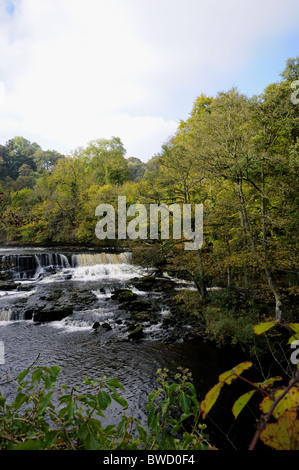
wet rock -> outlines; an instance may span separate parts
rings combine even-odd
[[[131,317],[132,315],[133,320],[139,322],[155,322],[157,317],[154,313],[146,311],[140,311],[142,312],[136,311],[138,312],[132,312]]]
[[[8,279],[7,280],[3,279],[5,280],[0,280],[0,291],[8,291],[17,290],[18,285],[13,281]]]
[[[28,292],[34,289],[32,287],[31,285],[25,285],[19,284],[17,287],[17,291],[24,292]]]
[[[107,331],[113,330],[112,329],[112,328],[110,324],[105,322],[105,323],[96,322],[94,323],[92,328],[96,330],[100,329],[98,328],[102,328]]]
[[[134,285],[140,290],[143,291],[148,291],[152,289],[157,284],[156,279],[154,275],[148,275],[150,276],[145,276],[140,279],[133,280]]]
[[[28,309],[24,309],[23,313],[24,315],[24,319],[27,320],[32,320],[34,313],[34,309],[32,308],[26,308]]]
[[[40,295],[39,298],[40,300],[48,302],[54,302],[59,300],[64,295],[64,291],[60,289],[54,290],[54,289]]]
[[[41,322],[41,323],[45,322],[60,321],[62,320],[73,313],[73,306],[71,305],[64,305],[62,306],[57,306],[42,308],[38,311],[34,311],[33,316],[33,318],[32,318],[34,322]]]
[[[118,289],[112,293],[111,298],[112,300],[116,300],[121,303],[123,303],[133,301],[137,299],[138,298],[137,294],[133,293],[131,290],[127,289]]]
[[[96,295],[92,292],[89,290],[85,290],[87,291],[73,291],[69,292],[69,301],[75,305],[80,308],[87,308],[93,305],[97,299]]]
[[[128,339],[131,340],[141,339],[142,338],[144,333],[143,334],[143,329],[142,325],[138,325],[135,329],[128,334]]]
[[[122,308],[131,312],[143,312],[148,311],[152,309],[152,305],[151,302],[144,300],[135,300],[131,302],[125,302],[122,304]]]

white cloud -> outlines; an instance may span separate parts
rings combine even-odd
[[[45,146],[62,151],[68,151],[95,138],[108,138],[113,135],[120,136],[130,156],[148,158],[160,150],[161,144],[175,131],[178,121],[191,107],[197,93],[217,91],[239,71],[248,67],[261,40],[269,41],[280,31],[282,35],[295,27],[299,9],[296,1],[286,0],[281,7],[269,0],[236,1],[160,0],[14,0],[14,15],[7,13],[7,4],[0,2],[0,79],[1,83],[0,138],[2,142],[16,135],[22,135]]]

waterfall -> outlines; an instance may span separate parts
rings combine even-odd
[[[0,309],[0,322],[6,322],[10,321],[12,316],[12,312],[11,309]]]
[[[118,254],[112,253],[98,253],[96,254],[83,254],[73,255],[72,260],[75,266],[84,267],[91,266],[100,265],[115,264],[113,265],[122,264],[129,264],[131,259],[131,253],[122,253]]]
[[[132,253],[87,253],[77,254],[67,253],[45,252],[34,254],[14,254],[3,256],[1,261],[6,263],[10,267],[9,271],[15,281],[33,280],[37,280],[46,276],[61,272],[68,269],[72,269],[90,267],[101,267],[103,273],[108,272],[106,267],[110,267],[120,265],[126,265],[130,264]]]

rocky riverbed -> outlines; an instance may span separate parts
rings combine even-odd
[[[96,333],[108,339],[127,341],[147,339],[157,339],[164,342],[185,341],[193,341],[202,336],[202,328],[195,319],[190,316],[182,315],[177,309],[175,294],[183,285],[179,282],[162,275],[157,277],[152,274],[139,275],[121,279],[102,278],[93,280],[92,276],[85,279],[77,280],[73,271],[65,269],[58,272],[59,276],[55,278],[55,272],[49,277],[24,282],[15,281],[7,274],[3,275],[0,281],[0,318],[13,321],[24,320],[31,321],[36,324],[59,322],[61,327],[81,327],[90,328]]]

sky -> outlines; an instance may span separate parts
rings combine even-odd
[[[187,120],[197,96],[202,93],[211,96],[234,87],[248,96],[262,93],[268,84],[279,81],[287,59],[299,56],[299,0],[83,0],[0,0],[0,144],[4,145],[11,137],[20,136],[37,143],[45,150],[55,150],[67,154],[95,139],[119,137],[127,151],[126,157],[136,157],[145,162],[161,151],[161,147],[175,132],[181,119]]]

